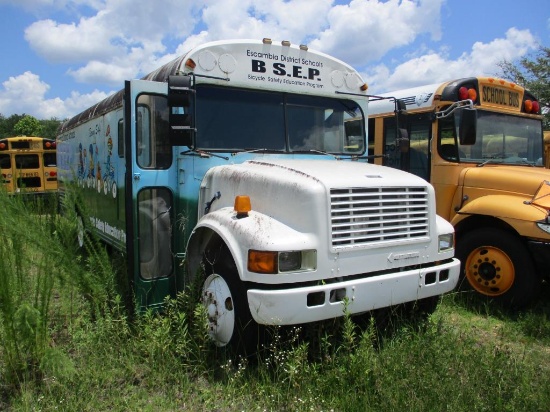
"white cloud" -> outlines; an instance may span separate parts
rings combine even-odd
[[[72,116],[104,98],[109,94],[95,90],[95,91],[89,94],[82,95],[74,91],[69,99],[63,100],[57,97],[50,99],[45,97],[50,88],[48,84],[40,80],[39,76],[29,71],[15,77],[11,77],[2,83],[3,88],[0,91],[0,111],[5,117],[15,113],[20,114],[26,113],[40,119],[48,119],[54,117],[62,119]]]
[[[97,10],[104,4],[104,0],[0,0],[0,5],[6,4],[22,8],[23,9],[38,16],[47,13],[49,13],[53,10],[78,10],[79,7],[86,6]]]
[[[53,64],[66,63],[72,66],[67,73],[78,82],[104,84],[113,87],[128,78],[140,77],[196,45],[205,41],[236,38],[257,38],[270,37],[275,40],[289,40],[294,43],[309,43],[310,47],[333,55],[357,67],[363,67],[367,62],[376,60],[393,48],[412,43],[420,34],[430,34],[432,39],[440,39],[440,10],[444,0],[391,0],[387,1],[353,0],[347,5],[333,5],[333,0],[207,0],[203,2],[174,0],[164,0],[161,4],[147,0],[105,0],[103,4],[96,0],[88,0],[88,6],[95,10],[92,15],[79,17],[78,21],[59,22],[48,19],[36,21],[25,30],[25,37],[35,52]],[[52,2],[58,4],[69,0],[24,0],[36,3]],[[170,43],[172,50],[166,48]]]
[[[464,53],[456,59],[449,59],[446,47],[439,52],[431,51],[397,65],[393,71],[383,65],[379,65],[366,69],[364,77],[371,86],[368,92],[380,93],[427,84],[437,83],[456,78],[481,75],[494,76],[501,72],[498,63],[504,60],[513,61],[523,56],[530,51],[535,50],[538,46],[536,38],[527,30],[519,30],[511,27],[506,33],[506,37],[496,39],[488,43],[476,42],[469,53]]]
[[[202,10],[202,21],[208,28],[188,37],[178,48],[178,52],[187,51],[192,47],[207,41],[225,39],[241,39],[245,38],[260,39],[267,37],[276,40],[288,40],[294,43],[300,43],[306,41],[328,24],[326,17],[332,6],[332,0],[225,0],[211,0],[207,2]]]
[[[92,59],[106,59],[118,53],[123,53],[124,49],[112,43],[112,34],[96,24],[95,19],[83,19],[79,23],[61,24],[57,23],[52,20],[42,20],[34,23],[25,30],[25,38],[35,52],[51,63],[65,63],[82,62]]]
[[[115,82],[120,83],[130,71],[133,78],[142,73],[142,67],[149,67],[149,61],[156,60],[165,53],[166,47],[163,42],[168,38],[185,38],[195,28],[196,2],[176,0],[166,0],[161,3],[147,0],[107,0],[95,15],[81,17],[78,22],[61,23],[50,19],[36,21],[25,29],[25,38],[32,49],[46,60],[54,64],[67,63],[76,66],[68,72],[79,82],[100,82],[111,85]]]
[[[391,0],[386,2],[363,0],[352,0],[349,4],[336,6],[331,9],[328,15],[329,26],[320,33],[319,37],[310,43],[311,47],[336,56],[354,66],[363,66],[370,61],[375,61],[394,48],[412,43],[418,36],[428,32],[433,40],[437,40],[441,37],[440,18],[440,9],[445,0],[425,0],[421,2],[410,0]]]
[[[498,70],[496,63],[504,59],[514,60],[535,48],[535,39],[528,30],[509,29],[504,37],[488,43],[474,43],[470,50],[455,58],[449,57],[450,44],[441,44],[441,12],[447,0],[352,0],[345,4],[331,0],[165,0],[158,2],[147,0],[0,0],[0,4],[23,8],[41,17],[25,29],[25,38],[33,50],[53,67],[64,67],[65,75],[81,83],[90,83],[119,90],[125,79],[141,77],[197,45],[210,40],[271,37],[274,41],[289,40],[293,43],[305,43],[314,49],[330,54],[349,63],[362,71],[372,94],[451,78],[480,74],[494,75]],[[29,71],[4,82],[0,88],[0,113],[28,113],[43,117],[72,115],[104,98],[107,94],[97,91],[84,95],[74,92],[67,98],[47,98],[50,86]],[[393,61],[381,63],[380,59],[393,50],[405,50],[401,56],[393,56]],[[57,20],[50,19],[56,10]]]

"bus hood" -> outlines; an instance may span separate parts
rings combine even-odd
[[[329,225],[331,189],[354,189],[394,187],[407,188],[416,188],[424,192],[430,207],[435,210],[435,198],[432,186],[424,180],[416,176],[396,169],[358,162],[330,160],[290,159],[268,159],[264,157],[238,164],[217,166],[207,172],[201,184],[201,192],[199,202],[207,203],[219,193],[219,197],[211,205],[209,212],[228,207],[233,207],[236,195],[248,195],[251,201],[252,209],[285,222],[291,226],[307,230],[319,225]],[[205,213],[200,211],[199,218]]]
[[[463,171],[460,184],[464,190],[464,195],[468,195],[470,190],[474,190],[478,189],[483,191],[484,195],[506,194],[525,197],[531,199],[537,192],[544,181],[550,181],[550,170],[537,167],[511,166],[490,165],[468,168]]]

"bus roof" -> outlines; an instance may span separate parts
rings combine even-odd
[[[393,113],[395,109],[394,99],[390,98],[400,99],[405,102],[408,110],[427,107],[432,107],[434,103],[434,97],[437,90],[449,83],[448,81],[444,83],[430,84],[376,95],[374,99],[369,102],[369,115],[375,115],[383,113]],[[376,99],[376,97],[383,97],[386,99]]]
[[[371,98],[369,105],[369,115],[392,113],[395,107],[393,99],[377,100],[376,97],[392,97],[402,100],[406,105],[408,110],[413,110],[433,107],[436,101],[458,101],[458,90],[463,86],[475,89],[479,98],[473,103],[511,112],[519,112],[523,111],[521,103],[525,99],[537,100],[532,94],[521,86],[512,82],[494,77],[477,76],[457,79],[390,92]],[[510,93],[516,98],[508,101]]]
[[[268,39],[261,40],[229,40],[206,43],[197,47],[146,75],[141,79],[166,83],[169,76],[179,74],[195,74],[196,83],[209,83],[235,87],[283,91],[292,93],[333,96],[337,93],[352,94],[366,97],[366,85],[357,71],[347,64],[323,53],[310,50],[305,45],[292,45],[288,42],[275,43]],[[98,103],[64,123],[61,127],[61,131],[89,119],[100,115],[122,105],[123,89]]]

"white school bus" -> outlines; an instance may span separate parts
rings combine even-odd
[[[482,295],[507,307],[522,307],[532,302],[538,294],[542,280],[550,277],[550,171],[544,167],[542,117],[538,100],[521,86],[501,79],[485,77],[469,77],[385,94],[369,104],[369,135],[378,163],[412,172],[432,183],[436,192],[438,214],[451,222],[456,230],[457,257],[461,260],[464,283]],[[404,131],[408,138],[406,147],[396,145],[396,129]],[[395,109],[395,100],[407,111],[402,113]]]
[[[453,226],[435,214],[435,196],[432,185],[411,174],[365,162],[365,124],[368,108],[366,86],[354,68],[336,59],[301,46],[262,40],[216,41],[198,47],[139,80],[126,81],[124,89],[64,123],[59,130],[58,145],[61,193],[78,186],[91,214],[84,226],[127,255],[130,278],[139,308],[155,307],[198,278],[202,286],[202,301],[207,309],[210,335],[215,344],[245,351],[255,347],[265,325],[296,325],[342,316],[345,308],[353,315],[408,302],[432,303],[438,296],[455,288],[460,264],[454,257]],[[361,119],[353,128],[348,119]]]

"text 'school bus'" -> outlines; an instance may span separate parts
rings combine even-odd
[[[355,69],[329,56],[284,42],[278,44],[266,39],[212,42],[196,48],[139,80],[125,81],[125,88],[63,124],[57,141],[61,191],[70,189],[69,182],[79,185],[92,216],[85,225],[96,230],[103,240],[126,252],[135,298],[141,307],[154,307],[200,275],[203,302],[207,309],[211,337],[217,345],[245,349],[254,343],[263,325],[294,325],[342,316],[345,307],[352,315],[411,301],[426,302],[456,287],[460,262],[454,258],[454,230],[448,222],[435,214],[435,195],[432,186],[415,175],[365,162],[365,127],[368,103],[365,85]],[[362,119],[351,125],[349,119]]]
[[[21,193],[39,194],[52,193],[56,193],[58,188],[56,160],[56,144],[55,140],[39,137],[23,136],[0,138],[0,167],[3,187],[8,194]]]
[[[475,291],[506,306],[521,307],[533,301],[540,289],[541,280],[550,276],[550,171],[543,165],[543,135],[540,105],[535,97],[518,85],[501,79],[482,77],[471,77],[381,95],[394,99],[373,99],[369,106],[370,110],[368,127],[370,143],[374,150],[378,163],[410,171],[432,183],[437,196],[437,213],[452,223],[456,231],[457,256],[462,262],[461,275]],[[456,133],[461,124],[465,130],[464,137]],[[396,98],[399,109],[394,109]]]

